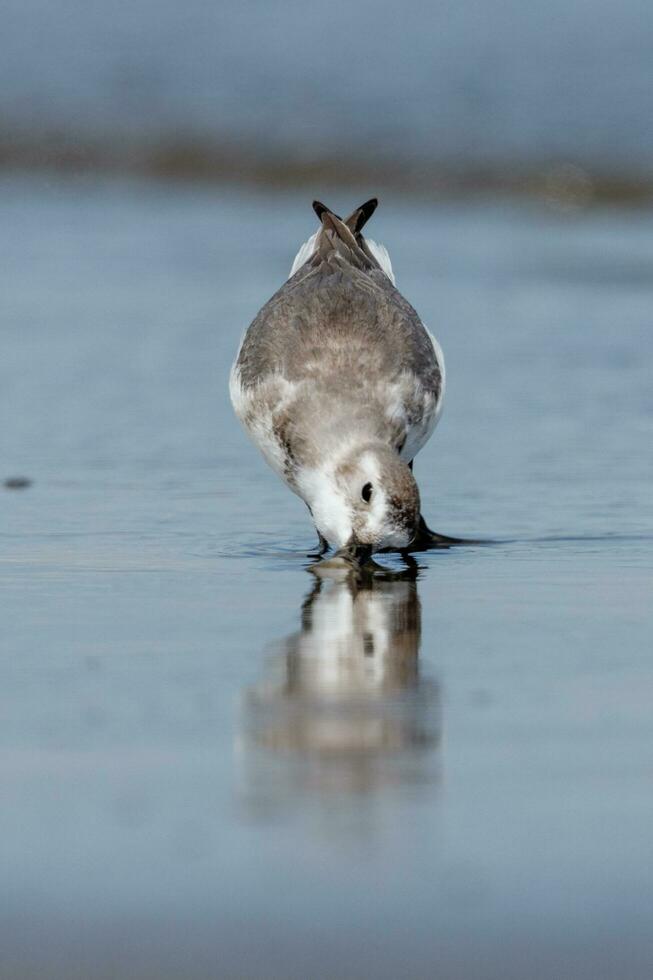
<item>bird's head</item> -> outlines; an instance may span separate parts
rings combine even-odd
[[[420,516],[420,503],[419,492],[411,470],[399,457],[396,452],[382,444],[371,443],[346,455],[329,475],[323,491],[311,506],[317,528],[330,544],[360,561],[379,550],[407,548],[415,538]]]

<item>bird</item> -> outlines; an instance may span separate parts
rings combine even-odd
[[[230,396],[235,413],[269,465],[307,505],[318,534],[320,556],[332,547],[340,557],[360,565],[378,551],[405,551],[448,546],[461,540],[432,532],[421,514],[419,489],[413,474],[413,460],[431,436],[440,417],[445,390],[445,362],[440,345],[396,286],[390,258],[386,249],[361,233],[379,203],[374,197],[356,208],[345,220],[318,200],[312,203],[320,227],[299,249],[288,279],[262,308],[245,333],[230,373]]]

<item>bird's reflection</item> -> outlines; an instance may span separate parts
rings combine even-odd
[[[434,680],[422,676],[419,666],[421,615],[415,568],[402,575],[332,578],[317,577],[301,609],[301,630],[288,636],[272,659],[265,679],[244,694],[240,741],[247,800],[265,811],[291,803],[298,794],[377,793],[384,788],[432,783],[437,771],[433,751],[440,739],[439,687]]]

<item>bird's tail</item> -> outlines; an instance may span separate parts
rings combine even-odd
[[[362,229],[377,208],[378,201],[375,197],[358,206],[345,220],[321,202],[313,201],[313,208],[321,224],[319,231],[304,244],[295,259],[291,272],[291,276],[310,259],[318,261],[327,257],[335,251],[356,267],[367,270],[380,268],[394,284],[394,278],[389,256],[385,248],[363,237]]]

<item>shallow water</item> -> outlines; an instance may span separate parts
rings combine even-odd
[[[0,479],[25,475],[35,482],[25,490],[1,490],[0,864],[6,904],[0,926],[0,973],[10,978],[345,977],[650,977],[653,826],[651,387],[653,268],[653,213],[594,212],[565,216],[505,205],[419,207],[383,201],[373,228],[393,256],[398,283],[437,334],[447,356],[448,386],[443,422],[415,465],[428,520],[442,532],[491,538],[498,543],[419,555],[417,573],[355,585],[307,572],[314,536],[304,509],[259,459],[231,416],[226,377],[241,331],[282,279],[314,220],[307,201],[134,183],[54,182],[5,179],[0,186],[6,232],[0,374]]]

